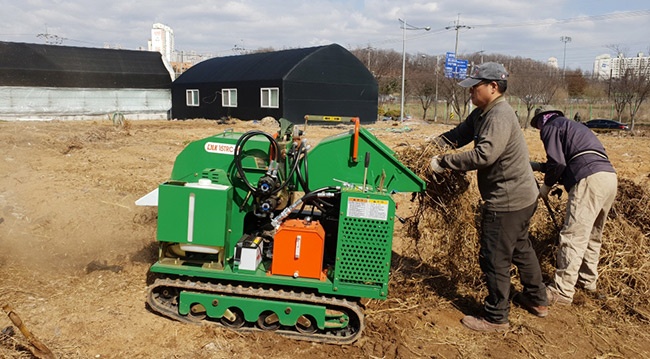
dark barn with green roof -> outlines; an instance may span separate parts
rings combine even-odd
[[[278,119],[283,117],[295,123],[302,123],[306,114],[310,121],[348,121],[352,117],[359,117],[362,122],[374,122],[377,117],[378,86],[374,77],[354,55],[339,45],[333,45],[215,58],[196,64],[172,82],[172,117],[178,119],[206,118],[215,119],[230,117],[246,120],[258,120],[268,116]]]

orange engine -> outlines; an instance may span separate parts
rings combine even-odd
[[[284,275],[305,278],[312,278],[324,280],[326,275],[323,272],[323,259],[325,232],[319,221],[308,221],[296,219],[292,219],[284,221],[277,231],[273,241],[273,259],[271,269],[271,274],[276,275]]]

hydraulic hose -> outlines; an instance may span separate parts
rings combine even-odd
[[[257,194],[258,189],[249,182],[246,176],[241,163],[242,159],[242,154],[245,143],[251,138],[257,136],[262,136],[266,137],[269,141],[272,147],[271,151],[274,155],[274,159],[277,163],[280,151],[279,150],[279,145],[275,139],[270,135],[264,132],[256,130],[252,130],[245,133],[239,138],[235,145],[234,156],[234,160],[237,171],[238,174],[246,186],[253,194]],[[276,191],[272,193],[278,193]]]

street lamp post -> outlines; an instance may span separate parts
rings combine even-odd
[[[571,42],[571,37],[567,36],[561,36],[560,40],[565,43],[564,44],[563,63],[563,78],[565,77],[566,61],[566,47],[568,42]]]
[[[402,60],[401,97],[400,112],[400,122],[402,122],[404,118],[404,108],[405,86],[405,62],[406,54],[405,50],[406,34],[406,30],[421,30],[430,31],[430,26],[422,27],[416,27],[409,24],[403,19],[398,19],[401,24],[401,28],[403,31],[403,37]]]

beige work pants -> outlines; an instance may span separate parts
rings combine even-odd
[[[605,172],[598,172],[579,181],[569,192],[566,215],[563,227],[560,234],[555,281],[551,287],[556,290],[562,296],[568,299],[573,299],[576,283],[588,290],[596,290],[596,282],[598,278],[597,268],[601,246],[602,231],[609,211],[615,199],[617,191],[617,177],[615,173]]]

